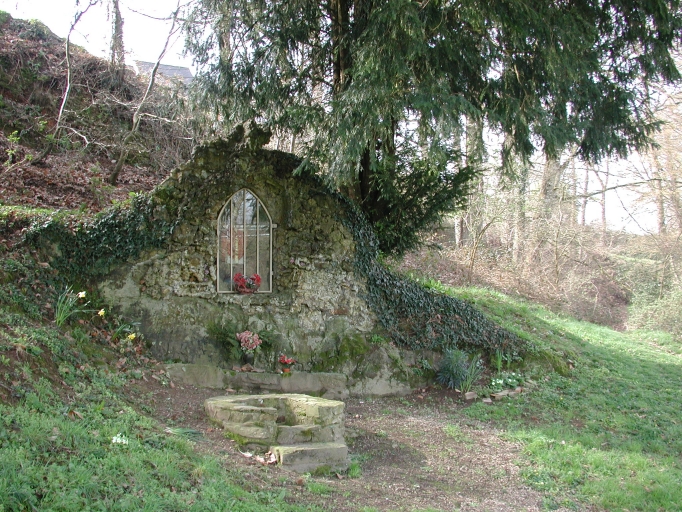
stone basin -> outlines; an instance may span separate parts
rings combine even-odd
[[[344,402],[301,394],[269,394],[267,395],[243,395],[221,396],[210,398],[205,401],[205,409],[209,418],[222,425],[227,435],[242,445],[255,445],[267,447],[276,455],[279,464],[299,472],[308,472],[324,467],[338,471],[348,468],[348,451],[344,441]]]

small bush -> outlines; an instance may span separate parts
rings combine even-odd
[[[445,353],[438,369],[436,378],[437,382],[451,389],[459,388],[466,378],[469,367],[468,357],[466,353],[457,349],[448,349]]]

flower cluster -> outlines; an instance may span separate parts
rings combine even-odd
[[[243,331],[245,332],[237,333],[236,335],[241,347],[245,352],[250,353],[254,352],[263,342],[257,334],[250,331]]]
[[[280,356],[278,360],[280,364],[285,365],[292,365],[296,363],[296,360],[292,357],[288,357],[284,354],[280,355]]]
[[[120,433],[117,434],[117,435],[112,438],[112,444],[120,444],[127,445],[129,442],[127,438]]]
[[[253,293],[258,290],[261,284],[261,277],[256,273],[249,277],[247,277],[240,273],[236,273],[233,277],[233,281],[235,285],[236,289],[239,293]]]

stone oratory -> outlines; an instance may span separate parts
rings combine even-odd
[[[410,351],[401,351],[389,342],[366,300],[367,281],[354,269],[356,245],[339,200],[316,177],[293,174],[301,162],[295,155],[263,149],[270,134],[253,124],[238,128],[227,140],[220,140],[197,147],[190,161],[178,168],[153,192],[156,219],[174,212],[179,219],[164,247],[151,249],[115,268],[99,285],[102,296],[128,320],[138,323],[156,358],[180,363],[185,380],[191,374],[216,386],[237,386],[250,392],[283,390],[280,377],[274,374],[280,353],[296,358],[296,372],[332,372],[345,378],[348,394],[397,394],[409,392],[414,375],[407,366],[418,357]],[[233,375],[234,355],[211,334],[218,327],[261,334],[270,344],[256,356],[255,366],[271,372],[258,380],[258,376]],[[326,388],[313,385],[290,390],[323,395]]]

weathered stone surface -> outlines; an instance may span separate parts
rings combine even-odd
[[[259,403],[254,400],[234,400],[234,398],[239,398],[239,396],[234,397],[216,397],[207,399],[204,404],[207,415],[212,419],[219,423],[237,423],[254,422],[265,423],[269,422],[274,423],[277,419],[279,412],[276,407],[269,407],[263,402]]]
[[[306,394],[331,399],[343,399],[349,397],[346,375],[335,373],[319,373],[297,372],[292,373],[287,376],[275,373],[255,373],[247,372],[230,374],[226,378],[227,386],[238,391],[254,392],[269,391],[288,393]]]
[[[346,374],[349,382],[317,381],[305,373],[287,382],[262,382],[252,389],[245,382],[242,389],[311,393],[331,398],[345,398],[348,394],[391,395],[407,394],[415,384],[415,374],[407,368],[414,357],[387,344],[380,347],[369,342],[373,335],[382,334],[382,329],[366,301],[366,279],[354,272],[356,246],[352,234],[344,224],[339,203],[312,178],[292,173],[301,162],[293,155],[257,148],[264,139],[257,127],[241,128],[227,139],[196,147],[192,160],[174,170],[154,192],[155,216],[174,225],[171,236],[162,248],[148,250],[112,271],[98,286],[104,299],[132,322],[138,322],[156,358],[230,368],[235,364],[229,349],[208,335],[211,326],[231,326],[232,331],[249,330],[266,335],[271,344],[258,355],[254,366],[275,372],[277,355],[284,353],[297,358],[296,372],[332,372]],[[272,218],[273,264],[272,293],[234,294],[217,292],[218,216],[233,194],[244,188],[251,190],[262,202]],[[219,374],[185,376],[179,381],[210,387],[221,387]]]
[[[279,446],[271,446],[271,450],[275,455],[279,464],[288,469],[302,473],[311,471],[324,466],[336,471],[342,471],[348,468],[349,462],[347,445],[341,443],[316,443],[305,445]]]
[[[276,443],[283,445],[288,445],[313,442],[313,437],[315,433],[319,433],[321,427],[317,425],[295,425],[293,426],[278,426]]]
[[[348,465],[347,448],[344,443],[344,402],[331,400],[300,394],[279,394],[277,395],[241,395],[213,397],[205,401],[205,409],[210,418],[222,424],[227,434],[241,444],[274,445],[269,449],[277,454],[278,460],[281,464],[297,471],[309,471],[324,465],[334,469],[345,469]]]
[[[277,429],[274,423],[269,423],[261,424],[253,422],[241,423],[236,423],[224,422],[223,426],[228,436],[231,437],[240,444],[247,445],[254,444],[264,446],[268,446],[275,442],[277,437]]]
[[[140,323],[142,333],[151,341],[153,354],[160,359],[176,359],[189,363],[211,363],[231,368],[227,352],[208,338],[208,327],[212,324],[232,324],[238,330],[268,331],[276,346],[271,348],[275,356],[282,352],[294,355],[304,369],[309,369],[320,343],[340,343],[344,338],[368,335],[376,330],[377,320],[364,299],[366,284],[354,271],[355,243],[351,234],[341,221],[337,200],[322,191],[317,181],[292,174],[299,162],[293,155],[255,149],[263,139],[251,137],[247,130],[226,141],[219,141],[197,148],[191,161],[172,171],[170,177],[154,191],[154,197],[160,211],[176,212],[181,218],[165,248],[147,252],[111,273],[99,286],[105,300],[118,308],[127,318]],[[273,221],[273,292],[248,295],[218,293],[216,284],[217,226],[219,213],[233,194],[243,188],[248,188],[263,202]]]
[[[477,398],[478,396],[476,392],[469,391],[471,392],[466,392],[464,395],[465,400],[473,400]]]
[[[225,388],[227,384],[227,379],[226,372],[218,367],[211,365],[189,364],[176,363],[166,365],[166,370],[170,378],[173,382],[187,385],[191,385],[199,387],[219,389]]]

